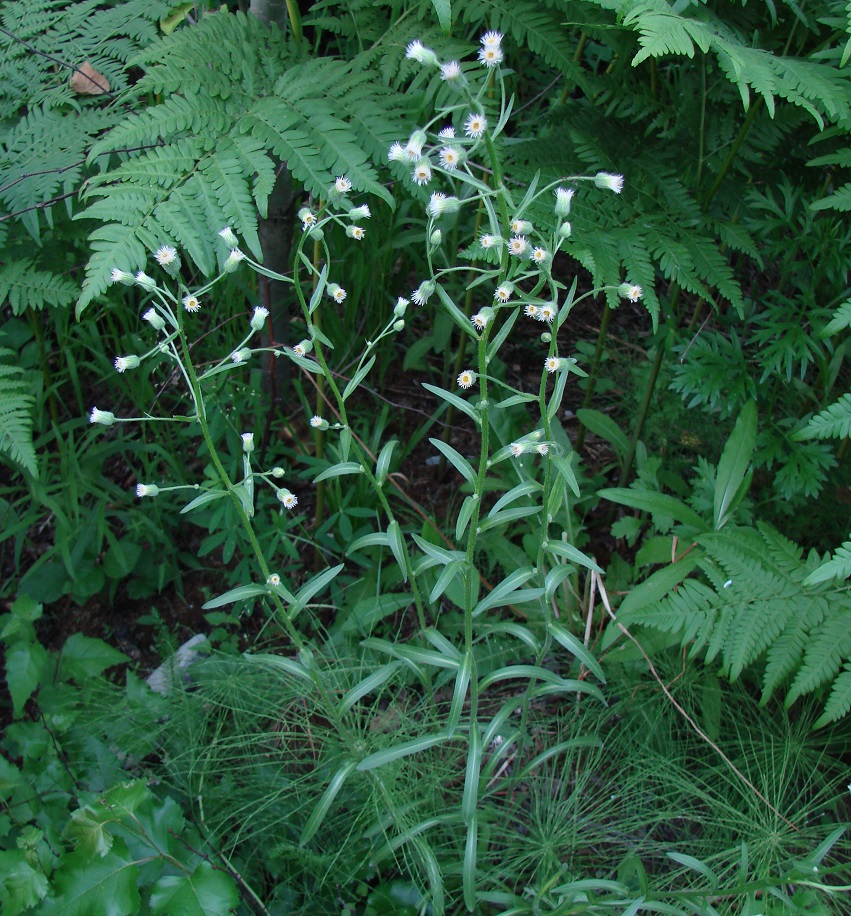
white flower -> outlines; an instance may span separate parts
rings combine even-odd
[[[199,311],[201,306],[199,300],[193,294],[188,294],[181,299],[182,303],[186,311],[193,313]]]
[[[532,252],[532,260],[537,264],[545,264],[549,258],[549,252],[545,249],[541,247],[535,247]]]
[[[451,61],[440,66],[441,75],[441,79],[450,82],[461,80],[463,80],[463,74],[460,65],[457,61]]]
[[[236,270],[239,264],[245,257],[244,253],[236,247],[230,251],[230,253],[223,266],[223,270],[228,273]]]
[[[295,354],[300,357],[304,357],[311,352],[313,345],[310,340],[305,339],[301,341],[292,348]]]
[[[500,237],[490,234],[483,234],[479,240],[482,248],[489,249],[499,244],[503,241]]]
[[[447,196],[441,192],[435,192],[431,194],[430,201],[427,207],[427,212],[433,217],[438,217],[443,212],[442,208]]]
[[[156,284],[155,280],[140,270],[136,274],[133,281],[138,285],[149,291],[156,289]]]
[[[177,259],[177,252],[174,247],[167,245],[163,245],[156,251],[155,256],[156,261],[162,266],[165,267],[174,263]]]
[[[518,235],[527,235],[533,231],[533,224],[529,221],[516,218],[510,224],[512,232]]]
[[[254,433],[241,433],[241,438],[243,446],[243,451],[246,453],[251,453],[254,449]]]
[[[158,486],[150,484],[144,484],[140,483],[136,485],[135,491],[137,497],[142,498],[148,496],[155,496],[158,494],[159,490]]]
[[[521,236],[514,236],[509,240],[508,249],[510,254],[519,257],[524,255],[528,247],[528,243],[525,237]]]
[[[342,303],[347,297],[347,291],[335,283],[330,283],[326,288],[326,292],[328,296],[338,303]]]
[[[457,379],[457,384],[463,389],[468,389],[477,381],[477,375],[473,370],[467,369],[460,373]]]
[[[452,171],[457,168],[461,161],[461,151],[451,146],[446,146],[440,150],[439,155],[440,165],[447,170]]]
[[[346,228],[347,236],[359,241],[363,240],[365,236],[365,231],[362,227],[351,225]]]
[[[528,317],[538,319],[539,307],[533,304],[527,304],[524,309],[524,314]]]
[[[412,132],[404,149],[404,156],[408,161],[415,162],[421,158],[423,147],[427,140],[427,136],[424,131],[417,129]]]
[[[432,172],[428,160],[424,159],[417,163],[414,169],[412,177],[416,184],[421,186],[426,184],[432,179]]]
[[[242,348],[233,352],[232,352],[230,357],[233,362],[238,364],[246,361],[252,356],[251,350],[247,348]]]
[[[607,189],[619,194],[623,190],[624,180],[622,175],[603,172],[598,172],[594,179],[594,184],[599,188]]]
[[[230,226],[227,226],[219,231],[218,235],[223,239],[228,248],[232,249],[238,247],[238,240],[236,236],[233,232]]]
[[[482,47],[495,48],[500,48],[503,35],[496,31],[488,31],[481,37],[480,42]]]
[[[567,361],[557,357],[551,356],[546,359],[544,364],[547,372],[549,373],[553,373],[560,370],[565,367]]]
[[[109,426],[114,424],[117,420],[113,412],[101,410],[94,406],[90,415],[90,423]]]
[[[487,128],[487,121],[483,114],[477,113],[471,113],[465,121],[465,131],[466,135],[474,139],[480,138],[484,133]]]
[[[279,489],[277,492],[277,497],[286,509],[293,509],[298,503],[298,498],[287,489]]]
[[[556,310],[552,304],[547,304],[540,307],[537,316],[538,320],[549,323],[555,319],[556,315]]]
[[[555,191],[556,200],[555,209],[556,216],[563,217],[568,215],[570,211],[572,199],[575,193],[574,189],[558,187]]]
[[[388,153],[388,158],[389,162],[406,160],[408,158],[404,147],[398,142],[394,142],[390,147]]]
[[[493,310],[489,308],[484,308],[470,318],[477,330],[484,330],[492,318],[493,316]]]
[[[451,139],[455,138],[455,130],[453,126],[448,126],[441,129],[438,133],[438,137],[441,139]]]
[[[165,327],[165,322],[161,316],[152,308],[150,308],[143,314],[142,318],[150,324],[155,330],[160,331]]]
[[[410,43],[406,49],[406,58],[414,60],[422,65],[437,66],[439,62],[434,52],[430,49],[424,46],[418,39]]]
[[[435,284],[431,281],[425,281],[412,293],[411,297],[412,301],[418,305],[423,306],[428,300],[435,290]]]
[[[541,443],[537,445],[536,444],[535,449],[539,455],[546,455],[549,450],[549,445],[546,443]]]
[[[631,285],[627,283],[624,283],[619,286],[618,291],[619,296],[634,302],[639,301],[642,297],[643,294],[642,287],[637,285]]]
[[[265,307],[259,306],[255,308],[250,324],[251,328],[255,331],[259,331],[263,329],[269,314],[269,311]]]
[[[346,176],[340,176],[336,178],[334,185],[334,190],[339,194],[346,194],[352,190],[352,182]]]
[[[512,456],[516,458],[521,456],[525,451],[525,444],[518,442],[514,442],[509,445],[509,450]]]
[[[113,268],[110,277],[112,283],[121,283],[127,285],[132,285],[135,281],[134,276],[127,272],[121,270],[117,268]]]
[[[315,429],[323,430],[328,429],[329,425],[325,419],[318,415],[314,415],[310,420],[310,426]]]
[[[138,356],[132,355],[122,357],[116,357],[114,364],[115,368],[119,373],[123,373],[128,369],[134,369],[140,365],[140,360]]]
[[[504,57],[503,53],[500,47],[493,47],[483,46],[478,53],[478,58],[480,62],[488,68],[495,67],[503,61]]]
[[[348,213],[348,217],[352,220],[365,219],[369,219],[371,216],[371,211],[368,205],[365,204],[351,209]]]
[[[494,298],[500,302],[504,303],[509,300],[513,292],[514,288],[511,283],[506,282],[499,285],[495,291]]]
[[[409,304],[409,300],[403,297],[399,296],[393,310],[394,317],[399,318],[403,318]]]
[[[280,575],[276,573],[271,573],[268,577],[266,581],[269,586],[274,587],[278,587],[281,583],[281,579]]]

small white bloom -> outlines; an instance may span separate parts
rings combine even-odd
[[[123,373],[127,370],[137,368],[140,364],[140,360],[138,356],[132,355],[122,357],[116,357],[114,364],[115,369],[120,373]]]
[[[432,177],[432,172],[428,160],[424,159],[417,163],[414,169],[412,177],[415,183],[422,186],[428,183]]]
[[[135,283],[148,291],[152,291],[156,289],[156,281],[142,271],[138,271],[134,278]]]
[[[242,433],[241,438],[244,453],[251,453],[254,449],[254,433]]]
[[[457,380],[458,385],[463,389],[468,389],[477,381],[477,375],[474,371],[467,369],[461,372],[458,377]]]
[[[555,191],[556,200],[555,209],[556,216],[565,217],[570,213],[572,199],[575,193],[574,189],[558,187]]]
[[[514,442],[509,445],[509,450],[512,456],[516,458],[521,456],[525,451],[525,444],[518,442]]]
[[[90,415],[90,423],[109,426],[114,424],[117,420],[113,412],[101,410],[94,406]]]
[[[433,66],[437,66],[439,63],[435,53],[430,49],[424,46],[421,41],[415,40],[408,45],[406,49],[406,58],[414,60],[422,65]]]
[[[165,321],[152,307],[143,314],[142,318],[152,326],[155,330],[160,331],[165,327]]]
[[[277,492],[277,497],[286,509],[293,509],[298,503],[298,498],[287,489],[279,489]]]
[[[533,230],[533,225],[530,221],[516,218],[510,224],[512,233],[519,235],[529,235]]]
[[[352,190],[352,182],[346,176],[340,176],[336,178],[334,185],[334,190],[339,194],[346,194]]]
[[[414,303],[421,306],[425,305],[429,298],[435,292],[435,284],[431,281],[425,281],[412,293],[411,298]]]
[[[113,268],[110,277],[112,283],[121,283],[125,285],[133,285],[135,282],[134,276],[130,273],[121,270],[117,268]]]
[[[449,82],[453,82],[463,80],[463,73],[458,61],[451,61],[441,65],[440,70],[442,79]]]
[[[397,161],[402,161],[408,158],[404,147],[398,142],[394,142],[390,147],[388,153],[388,159],[390,162]]]
[[[619,286],[618,291],[619,296],[634,302],[638,301],[642,298],[643,292],[641,286],[624,283]]]
[[[438,137],[441,139],[451,139],[455,138],[455,130],[453,126],[448,126],[441,129],[438,133]]]
[[[329,425],[328,422],[318,415],[314,415],[310,420],[310,426],[315,429],[327,429]]]
[[[155,496],[158,494],[159,490],[158,486],[151,484],[144,484],[140,483],[136,485],[135,491],[137,497],[142,498],[148,496]]]
[[[439,162],[442,167],[449,171],[453,171],[458,167],[462,160],[461,151],[451,146],[446,146],[439,151]]]
[[[483,46],[478,53],[478,59],[483,65],[489,68],[495,67],[503,61],[504,57],[503,53],[500,47],[493,47]]]
[[[553,305],[547,304],[540,307],[537,316],[538,320],[545,322],[550,323],[556,318],[556,310]]]
[[[236,247],[230,251],[230,253],[223,266],[223,270],[228,273],[236,270],[239,264],[245,257],[244,253]]]
[[[278,587],[281,583],[281,579],[280,575],[276,573],[273,573],[268,576],[267,580],[267,584],[272,587]]]
[[[495,48],[500,48],[503,37],[502,33],[495,31],[488,31],[481,37],[480,42],[482,47]]]
[[[493,310],[489,308],[484,308],[470,318],[477,330],[484,330],[492,318],[493,316]]]
[[[255,331],[260,331],[265,327],[266,319],[268,318],[269,312],[265,307],[259,306],[254,308],[254,311],[250,323],[251,328]]]
[[[535,449],[539,455],[546,455],[549,450],[549,445],[546,443],[541,443],[537,445],[536,444]]]
[[[427,136],[425,132],[419,129],[417,129],[412,132],[404,149],[405,158],[414,163],[421,158],[423,148],[427,140]]]
[[[177,252],[174,247],[167,245],[163,245],[156,251],[155,256],[156,261],[162,266],[165,267],[173,264],[177,259]]]
[[[465,121],[465,131],[466,135],[474,139],[480,138],[484,133],[487,128],[487,121],[483,114],[477,113],[471,113]]]
[[[200,302],[193,294],[188,294],[181,299],[184,309],[190,313],[194,313],[200,310]]]
[[[539,307],[533,304],[527,304],[524,309],[524,314],[528,317],[536,319],[538,318],[538,314],[540,310]]]
[[[347,236],[359,241],[363,240],[365,236],[365,229],[361,227],[353,225],[349,225],[346,229]]]
[[[310,340],[305,339],[301,341],[292,348],[295,354],[300,357],[304,357],[311,352],[313,345]]]
[[[364,204],[353,208],[347,213],[350,220],[369,219],[371,216],[371,211],[368,205]]]
[[[618,194],[622,191],[624,183],[624,179],[622,175],[603,172],[598,172],[594,179],[594,184],[599,188],[610,190]]]
[[[427,207],[427,212],[433,217],[439,217],[443,211],[443,206],[446,199],[446,194],[439,192],[435,192],[431,194],[430,202]]]
[[[562,369],[566,364],[566,360],[554,356],[550,356],[545,361],[545,368],[548,373],[553,373]]]
[[[498,245],[503,241],[500,237],[490,234],[483,234],[480,239],[480,244],[482,248],[489,249]]]
[[[494,298],[495,299],[502,303],[508,302],[514,290],[513,284],[506,282],[499,285],[495,291]]]
[[[527,239],[522,236],[514,236],[509,240],[508,249],[510,254],[519,257],[523,256],[527,250],[528,244]]]
[[[338,303],[342,303],[347,297],[347,291],[335,283],[330,283],[326,288],[326,292],[328,296]]]
[[[532,260],[537,264],[543,264],[547,262],[549,258],[549,252],[545,249],[541,247],[535,247],[532,252]]]
[[[395,318],[403,318],[409,304],[409,299],[399,296],[393,311]]]
[[[250,348],[242,348],[233,352],[232,352],[230,357],[233,362],[238,364],[247,361],[252,355]]]
[[[237,238],[230,226],[227,226],[218,232],[219,236],[222,238],[229,249],[237,248],[239,243]]]

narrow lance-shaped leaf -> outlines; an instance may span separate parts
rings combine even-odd
[[[730,515],[745,494],[742,486],[746,481],[748,469],[755,446],[757,430],[757,411],[755,401],[750,401],[743,408],[736,422],[733,432],[725,445],[718,465],[715,488],[713,521],[716,531],[724,526],[729,519]]]
[[[339,793],[348,777],[355,769],[356,761],[347,761],[335,774],[316,806],[302,832],[299,842],[299,846],[304,846],[315,834],[320,827],[336,797]]]

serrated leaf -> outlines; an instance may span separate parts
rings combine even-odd
[[[13,702],[14,714],[16,718],[20,716],[26,703],[44,677],[48,660],[48,652],[38,643],[17,643],[6,652],[6,680]]]
[[[129,658],[100,639],[87,637],[80,633],[75,633],[65,641],[59,660],[59,675],[61,679],[72,678],[82,684],[87,679],[98,675],[111,666],[128,662]]]
[[[152,913],[159,916],[227,916],[239,905],[239,895],[236,883],[232,877],[207,862],[201,862],[190,875],[171,875],[162,877],[154,884],[149,901]]]

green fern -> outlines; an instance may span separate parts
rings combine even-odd
[[[0,303],[8,302],[14,314],[19,315],[29,308],[39,309],[45,306],[62,307],[70,305],[76,298],[79,292],[77,283],[46,270],[38,270],[31,259],[23,258],[4,265],[0,265]]]
[[[26,381],[23,369],[17,365],[8,365],[7,360],[15,361],[17,357],[14,352],[5,348],[0,348],[0,454],[5,455],[34,477],[38,477],[38,470],[32,438],[32,422],[31,409],[35,400]]]
[[[763,662],[763,702],[785,685],[787,706],[805,694],[831,689],[819,725],[838,719],[851,705],[851,615],[851,586],[838,587],[830,581],[842,573],[851,573],[851,541],[838,550],[835,559],[823,565],[815,553],[803,560],[802,550],[766,524],[755,529],[738,528],[702,535],[696,541],[704,553],[700,563],[705,578],[686,580],[677,590],[653,605],[622,613],[618,619],[626,626],[638,624],[676,635],[692,656],[702,655],[708,663],[719,658],[723,673],[734,681],[748,668]]]

